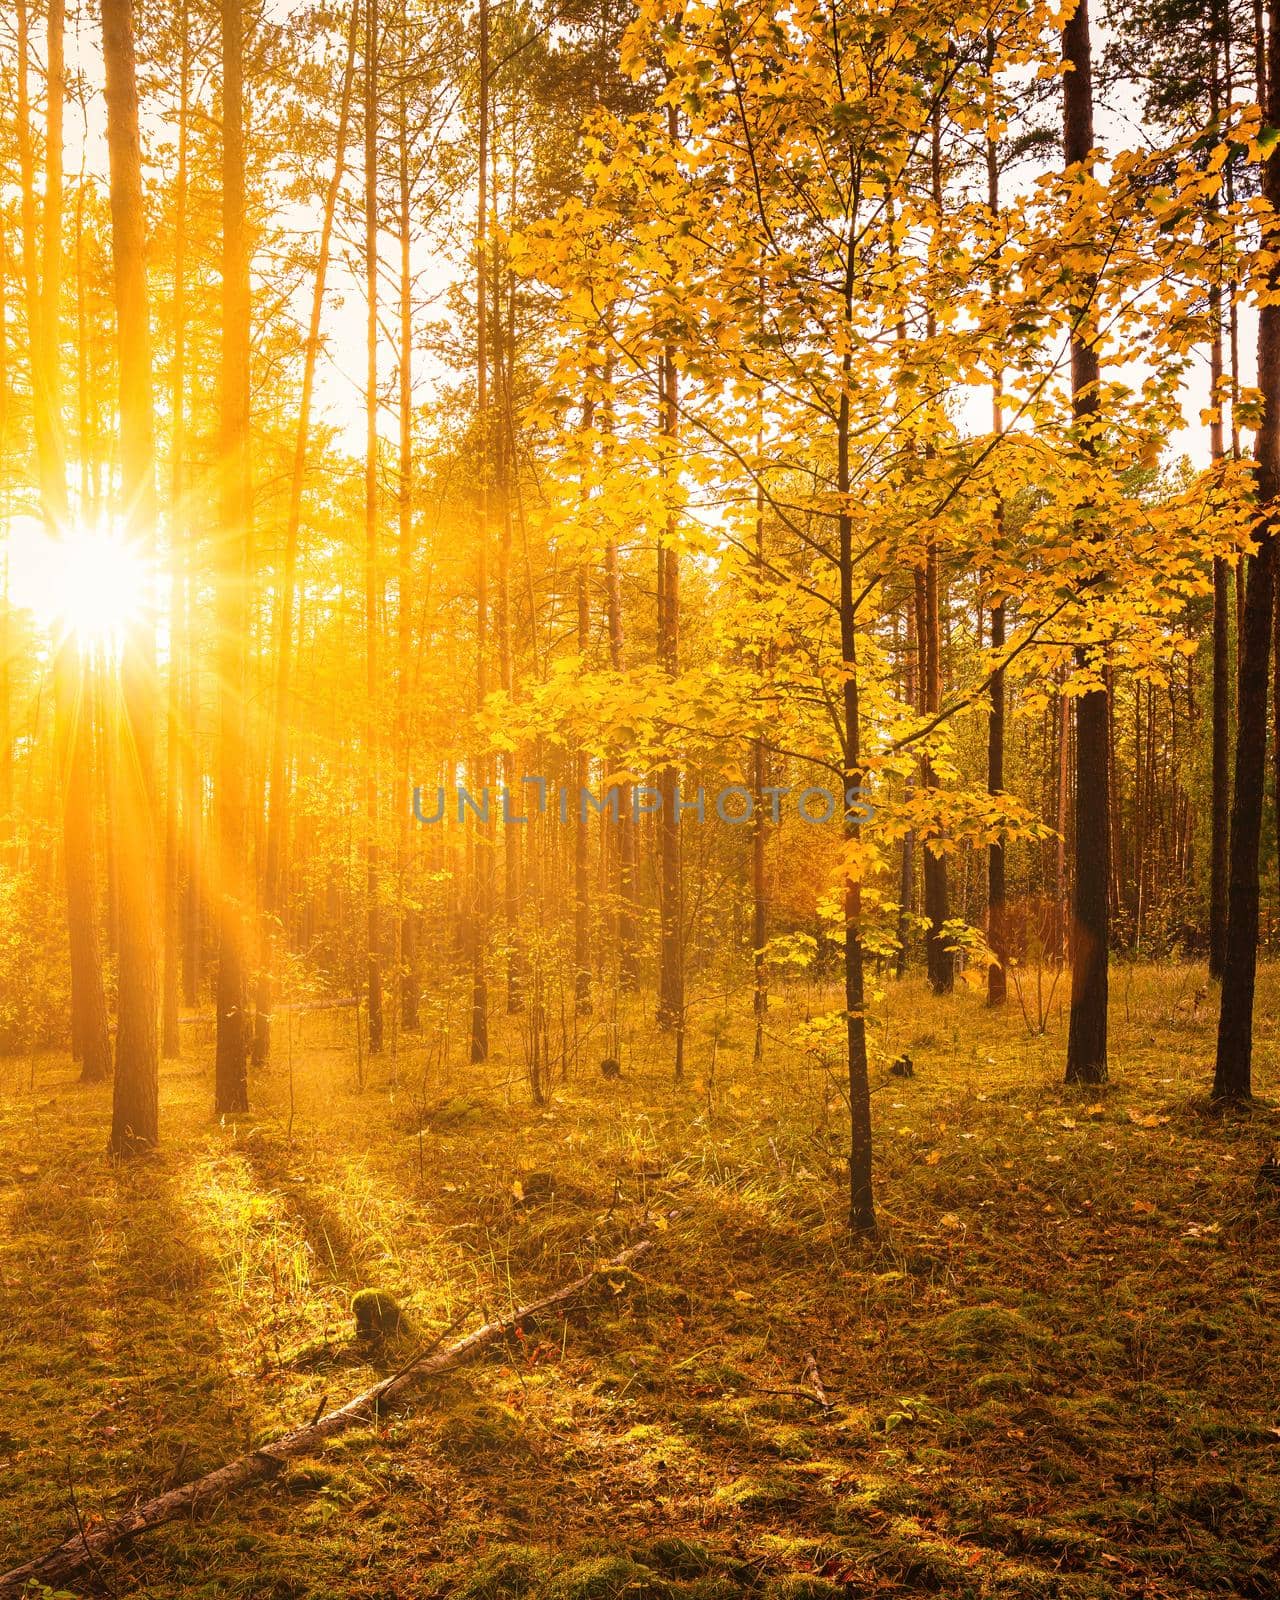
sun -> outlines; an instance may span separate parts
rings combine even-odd
[[[30,611],[37,622],[60,639],[72,638],[85,650],[117,651],[128,627],[140,617],[147,602],[151,579],[148,564],[118,529],[107,523],[75,523],[58,537],[51,537],[36,519],[21,518],[10,524],[7,553],[10,603]]]

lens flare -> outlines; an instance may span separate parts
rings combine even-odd
[[[147,599],[150,576],[148,564],[117,528],[104,524],[76,524],[55,539],[35,519],[17,519],[10,525],[7,554],[10,603],[31,612],[37,623],[61,638],[71,637],[84,649],[117,650],[125,630],[141,615]]]

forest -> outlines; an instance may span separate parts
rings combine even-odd
[[[1280,0],[92,0],[7,0],[0,45],[0,1596],[434,1600],[1280,1599],[1280,328]]]

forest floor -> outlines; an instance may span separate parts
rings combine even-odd
[[[372,1284],[403,1297],[420,1335],[467,1326],[565,1281],[648,1230],[655,1249],[593,1305],[431,1385],[379,1426],[351,1432],[261,1487],[146,1537],[72,1590],[155,1597],[457,1596],[461,1600],[835,1600],[908,1594],[1038,1597],[1280,1595],[1280,1197],[1257,1193],[1254,1176],[1280,1125],[1273,1103],[1222,1120],[1204,1105],[1216,1013],[1197,969],[1116,969],[1111,1086],[1076,1094],[1059,1085],[1066,1024],[1056,995],[1045,1038],[1032,1037],[1016,1004],[994,1016],[969,989],[938,1002],[912,980],[883,999],[873,1077],[882,1240],[871,1249],[843,1231],[843,1110],[838,1076],[786,1038],[793,1023],[832,999],[800,986],[771,1015],[765,1065],[752,1066],[751,1020],[740,1013],[694,1020],[685,1084],[670,1083],[670,1044],[637,1025],[624,1037],[622,1082],[598,1077],[604,1037],[588,1028],[575,1072],[544,1108],[531,1107],[516,1028],[502,1017],[491,1063],[478,1070],[418,1043],[357,1070],[351,1011],[299,1016],[253,1084],[254,1113],[221,1123],[211,1116],[212,1046],[206,1019],[189,1023],[187,1059],[163,1067],[163,1148],[155,1157],[114,1168],[104,1156],[110,1090],[81,1088],[66,1057],[0,1063],[0,1570],[74,1532],[71,1494],[89,1524],[342,1403],[414,1347],[370,1353],[351,1338],[351,1293]],[[1262,973],[1256,1062],[1264,1096],[1280,1068],[1280,969]],[[809,1350],[832,1403],[825,1412],[804,1387]],[[890,1078],[886,1062],[903,1048],[915,1057],[914,1079]],[[554,1197],[535,1205],[533,1170],[552,1173]]]

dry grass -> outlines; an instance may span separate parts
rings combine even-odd
[[[311,1015],[294,1047],[292,1135],[285,1056],[254,1084],[255,1114],[221,1126],[212,1119],[209,1045],[164,1072],[165,1147],[154,1159],[115,1169],[105,1160],[106,1092],[80,1089],[65,1058],[0,1066],[0,1564],[31,1553],[70,1530],[69,1483],[89,1519],[190,1476],[350,1395],[397,1354],[360,1349],[350,1335],[350,1295],[368,1284],[396,1293],[422,1335],[535,1295],[677,1210],[642,1275],[614,1274],[590,1310],[537,1329],[377,1429],[349,1436],[268,1486],[117,1557],[103,1575],[122,1596],[461,1596],[469,1600],[824,1599],[871,1594],[1102,1596],[1280,1595],[1280,1436],[1274,1360],[1280,1316],[1280,1206],[1255,1193],[1252,1177],[1280,1122],[1269,1104],[1224,1121],[1203,1108],[1214,1018],[1191,969],[1117,971],[1112,1087],[1080,1096],[1059,1087],[1063,1026],[1032,1039],[1016,1009],[993,1018],[968,991],[939,1003],[913,983],[891,990],[878,1009],[875,1097],[884,1239],[872,1249],[844,1236],[840,1080],[791,1030],[833,1001],[800,987],[772,1014],[765,1067],[753,1069],[746,1015],[694,1017],[687,1084],[668,1083],[669,1042],[624,1019],[620,1086],[593,1074],[585,1037],[577,1071],[543,1110],[529,1107],[514,1025],[482,1071],[426,1042],[370,1065],[358,1091],[348,1014]],[[1275,1081],[1277,973],[1262,982],[1258,1079]],[[802,1388],[809,1349],[834,1404],[825,1414]],[[917,1062],[913,1081],[889,1079],[886,1060],[906,1048]],[[552,1174],[554,1197],[533,1204],[532,1171]]]

